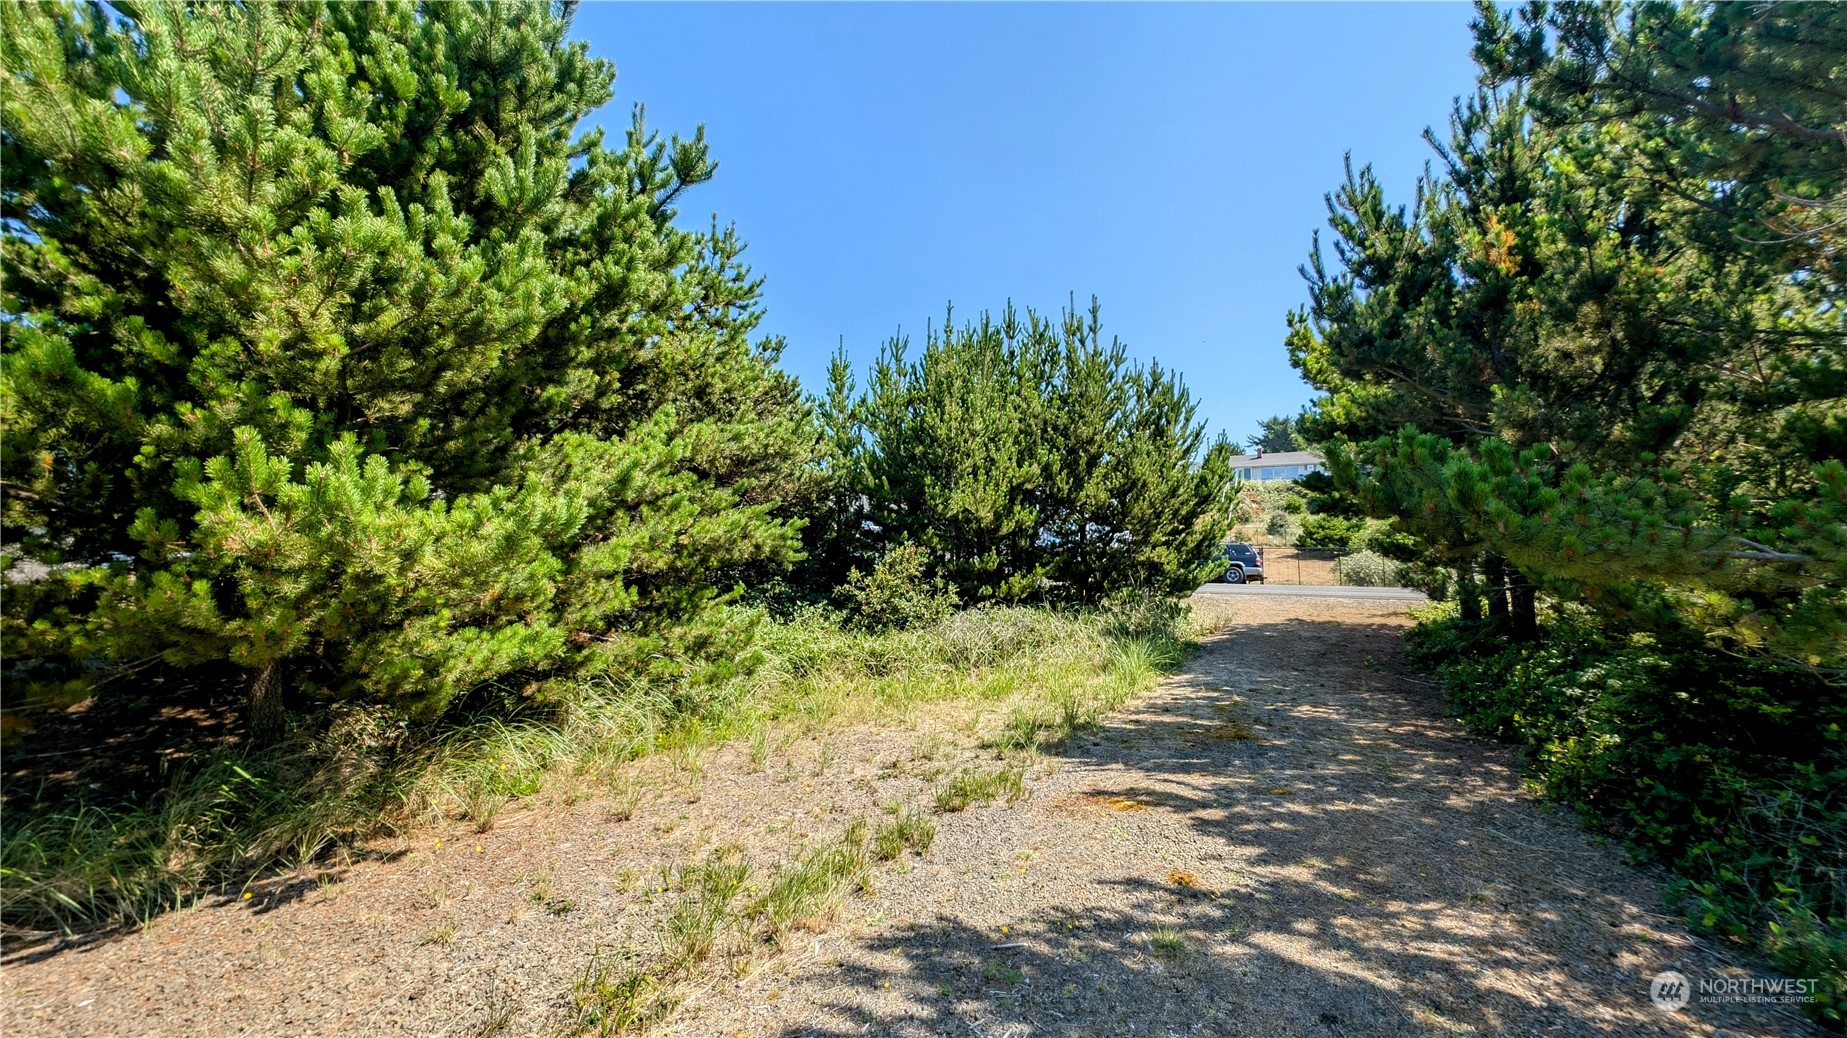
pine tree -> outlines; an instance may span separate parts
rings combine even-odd
[[[677,198],[715,172],[703,137],[661,139],[636,119],[614,146],[582,120],[612,97],[613,68],[570,39],[568,4],[254,4],[12,5],[0,11],[0,142],[5,290],[4,517],[18,554],[54,572],[6,596],[8,651],[242,669],[258,725],[271,730],[294,693],[378,699],[430,717],[465,690],[490,682],[535,696],[562,695],[590,672],[687,678],[725,665],[739,632],[714,618],[724,572],[792,553],[796,534],[783,504],[804,492],[812,443],[792,380],[773,369],[779,343],[751,343],[758,290],[731,230],[690,233],[673,225]]]
[[[1280,415],[1259,420],[1257,432],[1246,439],[1246,448],[1272,453],[1302,450],[1306,445],[1301,438],[1298,417]]]
[[[1313,435],[1332,441],[1334,482],[1424,541],[1431,558],[1469,571],[1508,563],[1520,577],[1509,586],[1515,623],[1532,631],[1530,582],[1636,622],[1691,623],[1716,638],[1817,663],[1840,661],[1847,619],[1841,576],[1847,471],[1842,469],[1843,315],[1827,229],[1816,225],[1778,242],[1765,234],[1841,191],[1841,139],[1797,134],[1754,151],[1748,137],[1783,133],[1700,118],[1700,97],[1740,54],[1752,68],[1781,67],[1789,114],[1824,115],[1806,100],[1830,67],[1816,56],[1830,19],[1743,18],[1743,7],[1637,9],[1533,8],[1516,29],[1484,6],[1478,51],[1489,65],[1489,89],[1456,111],[1440,167],[1408,210],[1387,208],[1376,182],[1362,169],[1330,201],[1336,267],[1315,256],[1308,269],[1312,306],[1292,319],[1291,358],[1324,394],[1308,421]],[[1775,185],[1772,170],[1802,179],[1797,196]],[[1660,76],[1636,78],[1648,62],[1661,66]]]
[[[853,389],[844,358],[838,358],[824,414],[841,454],[856,457],[842,500],[855,503],[842,527],[855,531],[857,559],[831,564],[861,568],[895,544],[921,545],[964,602],[1040,600],[1091,604],[1120,589],[1162,594],[1188,593],[1206,578],[1227,529],[1235,490],[1226,442],[1207,444],[1189,393],[1171,371],[1130,365],[1122,343],[1102,340],[1099,308],[1094,301],[1087,315],[1071,307],[1056,321],[1010,308],[957,328],[950,313],[913,360],[903,337],[885,344],[864,394],[845,404]]]

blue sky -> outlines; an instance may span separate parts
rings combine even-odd
[[[1445,124],[1452,97],[1473,89],[1467,4],[590,4],[580,7],[574,32],[617,66],[616,99],[601,117],[613,132],[625,127],[631,104],[645,102],[651,125],[684,134],[703,122],[720,168],[715,180],[684,197],[681,222],[703,228],[715,213],[750,243],[747,259],[766,280],[767,332],[787,337],[784,365],[816,390],[838,341],[861,369],[900,328],[917,340],[953,299],[960,318],[1007,303],[1055,312],[1070,296],[1101,298],[1105,333],[1119,336],[1137,359],[1155,358],[1183,372],[1212,429],[1243,438],[1261,417],[1298,410],[1312,395],[1286,362],[1284,315],[1306,299],[1297,269],[1325,218],[1323,196],[1341,181],[1343,152],[1371,165],[1402,200],[1431,156],[1421,130]]]

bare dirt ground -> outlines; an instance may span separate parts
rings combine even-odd
[[[1696,979],[1754,973],[1660,908],[1660,876],[1623,865],[1623,853],[1523,794],[1513,751],[1467,737],[1443,716],[1434,690],[1399,671],[1403,602],[1241,597],[1200,603],[1232,619],[1177,676],[1031,770],[1024,800],[945,815],[930,855],[883,868],[842,919],[739,975],[718,970],[660,1030],[668,1034],[763,1038],[802,1035],[1251,1035],[1799,1035],[1817,1033],[1784,1007],[1694,1005],[1672,1016],[1648,1004],[1646,978],[1670,968]],[[6,1035],[504,1035],[553,1033],[569,1018],[570,984],[596,950],[643,940],[660,913],[663,868],[734,840],[763,862],[898,800],[923,803],[941,775],[980,756],[974,733],[995,720],[962,708],[782,746],[767,758],[734,745],[693,759],[651,761],[634,776],[646,794],[629,819],[599,790],[508,813],[493,832],[430,832],[321,874],[277,878],[109,939],[9,942],[4,974]]]

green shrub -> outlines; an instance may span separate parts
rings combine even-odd
[[[870,574],[853,569],[838,592],[850,626],[863,631],[876,632],[895,630],[936,622],[949,615],[957,604],[956,592],[944,583],[928,574],[928,555],[921,546],[906,542],[892,549],[879,559]]]
[[[1847,1005],[1847,707],[1839,689],[1811,671],[1644,634],[1610,634],[1577,613],[1562,613],[1535,644],[1515,644],[1494,621],[1427,620],[1411,633],[1407,656],[1438,672],[1457,716],[1473,731],[1528,746],[1530,771],[1548,795],[1572,804],[1596,824],[1616,826],[1639,853],[1674,870],[1670,892],[1699,927],[1759,946],[1789,973],[1822,981],[1817,1016],[1838,1024]]]
[[[1317,514],[1304,517],[1301,523],[1301,531],[1294,544],[1299,547],[1347,548],[1366,530],[1366,519],[1359,517],[1347,517],[1325,514]]]
[[[724,681],[749,632],[720,623],[730,574],[793,560],[801,524],[786,503],[803,492],[812,443],[798,386],[752,338],[759,302],[733,233],[679,228],[674,200],[715,172],[703,138],[660,137],[637,120],[608,139],[590,128],[612,93],[615,67],[572,38],[569,5],[298,5],[267,1],[202,9],[185,4],[0,6],[0,101],[6,113],[5,352],[0,358],[0,460],[9,472],[0,510],[19,569],[38,578],[9,586],[0,620],[0,653],[55,663],[14,682],[53,702],[78,694],[71,683],[104,661],[139,672],[154,659],[180,674],[158,691],[240,670],[251,725],[272,740],[330,700],[379,703],[426,720],[497,684],[563,696],[594,675]]]
[[[1388,587],[1400,585],[1399,572],[1402,567],[1400,563],[1370,550],[1361,550],[1339,560],[1338,567],[1341,584],[1351,586]]]
[[[1186,606],[1174,598],[1137,593],[1120,593],[1109,598],[1101,611],[1102,629],[1111,636],[1137,638],[1153,636],[1174,636],[1184,625],[1188,616]]]

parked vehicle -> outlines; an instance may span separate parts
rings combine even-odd
[[[1264,580],[1263,557],[1261,552],[1248,544],[1235,543],[1224,546],[1223,553],[1227,566],[1221,579],[1228,583],[1239,584],[1254,580],[1260,582]]]

